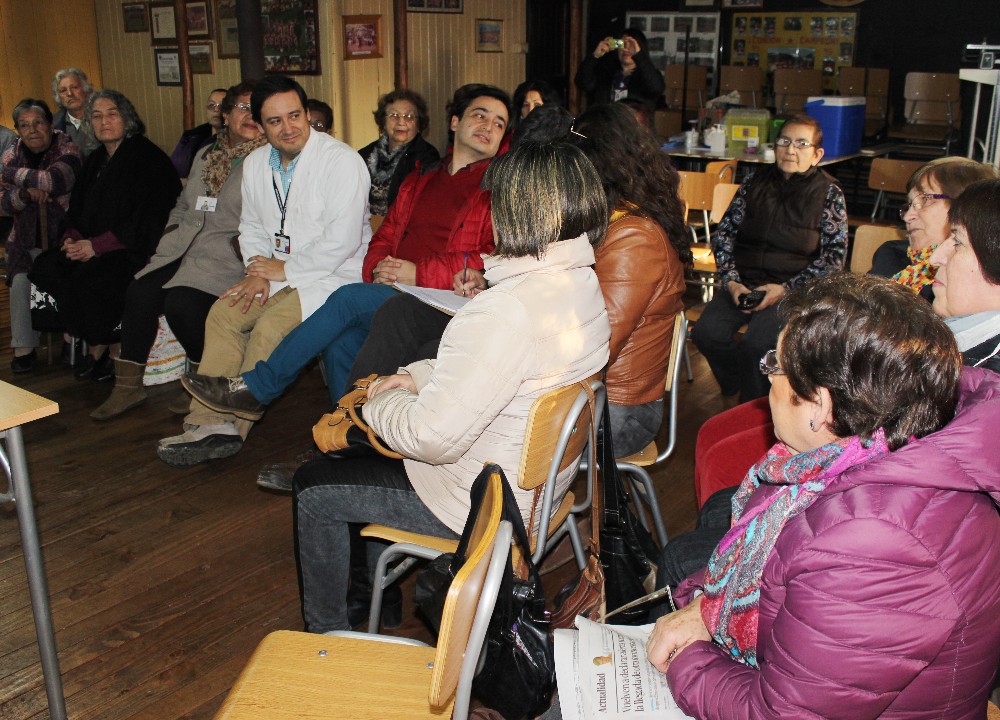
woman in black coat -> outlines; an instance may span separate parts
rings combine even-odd
[[[168,156],[144,136],[145,127],[131,102],[116,90],[101,90],[89,96],[86,114],[87,129],[101,145],[88,156],[71,197],[60,246],[40,254],[28,276],[37,287],[53,296],[67,332],[89,343],[91,352],[77,365],[76,378],[113,379],[109,347],[118,342],[126,289],[136,271],[143,267],[153,253],[182,185]]]
[[[374,117],[381,134],[379,139],[360,150],[361,155],[367,163],[372,180],[369,201],[372,215],[385,216],[396,195],[403,180],[419,163],[424,167],[437,162],[440,156],[437,150],[422,137],[429,121],[426,102],[419,94],[407,89],[397,89],[380,97]]]

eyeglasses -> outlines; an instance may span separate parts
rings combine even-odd
[[[310,123],[311,128],[323,132],[325,132],[327,128],[324,122],[318,120],[312,121]]]
[[[786,147],[793,146],[798,149],[803,149],[813,147],[814,143],[808,141],[803,139],[797,139],[793,140],[787,137],[781,136],[775,140],[775,145],[779,147]]]
[[[210,111],[218,111],[221,107],[221,103],[213,102],[208,102],[206,105],[206,109]]]
[[[766,376],[786,375],[785,371],[778,365],[777,349],[771,349],[759,360],[759,371]]]
[[[248,103],[236,103],[233,107],[240,110],[244,112],[251,112],[251,105]]]
[[[407,123],[412,123],[416,121],[417,117],[416,115],[409,113],[402,114],[398,113],[388,113],[387,118],[393,121],[397,121],[401,119]]]
[[[930,205],[936,200],[946,199],[950,200],[952,198],[949,195],[940,193],[919,193],[913,200],[903,204],[899,210],[900,219],[905,219],[905,215],[912,209],[917,212]]]

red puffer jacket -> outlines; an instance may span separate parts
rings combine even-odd
[[[848,720],[875,718],[971,720],[982,717],[1000,653],[1000,514],[1000,451],[995,432],[1000,423],[1000,374],[965,367],[957,416],[942,430],[849,471],[828,486],[811,506],[786,524],[762,572],[757,658],[760,671],[737,663],[711,642],[697,642],[680,652],[669,667],[667,679],[682,710],[696,718],[841,718]]]
[[[451,289],[455,275],[463,269],[468,255],[468,267],[483,271],[481,254],[493,252],[494,246],[491,216],[490,192],[478,188],[469,197],[453,222],[444,254],[425,258],[417,263],[415,285],[428,288]],[[421,193],[435,172],[446,172],[451,158],[449,153],[436,168],[428,171],[415,170],[405,180],[383,223],[373,237],[363,263],[362,277],[365,282],[373,282],[374,267],[387,256],[395,254]],[[484,160],[468,170],[483,175],[489,162]]]

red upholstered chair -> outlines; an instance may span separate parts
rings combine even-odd
[[[702,425],[697,436],[695,455],[695,490],[699,510],[712,494],[726,487],[737,485],[745,476],[750,467],[761,458],[776,441],[767,396],[734,407],[711,418]]]

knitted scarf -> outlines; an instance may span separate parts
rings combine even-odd
[[[936,272],[936,266],[930,264],[929,260],[937,245],[930,245],[920,250],[915,250],[911,247],[906,252],[911,263],[893,276],[892,280],[910,289],[916,293],[920,292],[924,286],[929,285],[933,282]]]
[[[234,146],[230,144],[228,132],[224,130],[217,134],[215,142],[207,153],[202,175],[202,179],[206,186],[206,190],[209,197],[217,196],[228,177],[233,167],[237,165],[251,152],[267,143],[266,137],[263,133],[255,139],[245,141]]]
[[[848,469],[888,452],[884,431],[880,428],[866,445],[856,435],[795,456],[780,442],[773,446],[762,461],[749,470],[733,499],[733,525],[712,554],[707,568],[701,612],[706,626],[717,643],[728,651],[732,658],[754,668],[758,668],[756,655],[761,576],[765,564],[785,523],[807,508],[826,487]],[[744,515],[748,502],[754,493],[763,494],[763,499]]]
[[[371,178],[370,205],[372,214],[386,215],[388,207],[388,192],[391,181],[399,162],[402,158],[409,143],[400,146],[393,150],[389,149],[389,136],[382,134],[378,140],[374,149],[367,159],[367,164]]]

